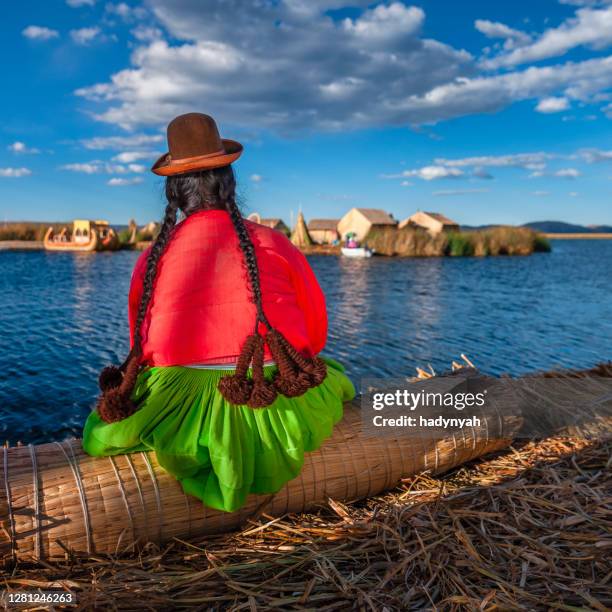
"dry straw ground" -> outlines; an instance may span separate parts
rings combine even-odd
[[[243,531],[197,543],[175,542],[160,551],[152,547],[138,558],[68,558],[64,563],[39,568],[17,567],[3,579],[10,589],[64,587],[77,591],[80,609],[157,610],[183,609],[286,610],[511,610],[609,610],[612,603],[610,581],[612,574],[612,508],[611,443],[568,438],[555,438],[519,445],[436,478],[425,475],[410,479],[388,494],[346,506],[330,500],[318,513],[292,516],[247,525]]]

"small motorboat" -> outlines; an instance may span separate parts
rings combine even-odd
[[[374,251],[366,246],[362,246],[358,240],[355,232],[348,232],[345,237],[345,242],[341,249],[342,255],[354,258],[366,258],[371,257]]]
[[[87,252],[111,250],[116,250],[121,246],[117,234],[107,221],[99,220],[94,221],[86,220],[75,220],[71,231],[64,227],[60,232],[56,233],[52,227],[48,229],[44,238],[44,246],[46,250],[57,251],[68,251]]]
[[[342,247],[341,249],[342,255],[349,257],[356,258],[367,258],[372,256],[373,252],[372,250],[366,247]]]

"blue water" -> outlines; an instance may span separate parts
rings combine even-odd
[[[441,371],[464,352],[485,372],[514,374],[556,367],[587,367],[612,358],[612,241],[553,241],[553,253],[523,257],[388,259],[353,260],[321,256],[309,258],[327,296],[330,324],[327,352],[343,361],[356,384],[363,375],[383,377],[413,374],[416,366],[430,365]],[[139,253],[78,254],[33,252],[1,252],[0,263],[0,441],[38,442],[80,434],[80,428],[97,395],[97,374],[105,364],[122,361],[127,349],[127,294],[132,267]]]

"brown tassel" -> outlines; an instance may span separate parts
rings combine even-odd
[[[263,364],[264,364],[264,347],[265,343],[264,339],[258,333],[254,348],[252,360],[252,370],[253,386],[251,394],[246,404],[252,408],[262,408],[271,405],[275,400],[277,396],[277,392],[273,384],[265,379]]]
[[[130,397],[135,384],[141,366],[140,361],[140,353],[133,353],[127,364],[120,384],[116,386],[107,387],[103,392],[98,400],[97,409],[101,417],[105,422],[110,423],[116,422],[128,417],[136,411],[137,407]],[[104,369],[112,373],[107,375],[100,383],[101,388],[103,383],[107,383],[114,376],[113,382],[116,382],[116,371],[121,372],[121,368],[115,368],[111,370],[112,366]]]
[[[253,381],[247,378],[248,369],[256,346],[258,335],[254,334],[247,337],[244,343],[239,356],[234,374],[222,377],[218,384],[218,389],[225,399],[232,404],[237,405],[244,405],[249,401],[253,388]]]
[[[304,358],[287,340],[283,335],[277,332],[281,343],[289,356],[296,364],[299,370],[306,373],[310,377],[311,383],[311,387],[317,386],[323,382],[327,374],[327,366],[323,360],[316,356],[312,358]]]
[[[102,392],[105,392],[119,387],[123,379],[123,373],[119,366],[110,365],[104,368],[101,372],[98,379],[99,387]]]
[[[113,388],[103,394],[99,399],[97,407],[98,412],[103,421],[107,423],[113,423],[125,419],[136,411],[136,406],[130,398],[126,398],[119,388]]]
[[[278,367],[278,372],[274,382],[278,391],[288,397],[295,397],[303,395],[308,389],[318,385],[323,381],[326,375],[326,364],[318,358],[306,359],[291,345],[281,333],[273,329],[267,335],[268,344]]]

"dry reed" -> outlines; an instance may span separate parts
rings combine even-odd
[[[535,252],[550,251],[550,246],[546,239],[529,228],[502,226],[485,230],[445,233],[432,236],[423,229],[411,226],[400,229],[389,227],[376,227],[368,234],[366,241],[369,247],[374,249],[378,254],[392,256],[467,256],[528,255]]]
[[[423,475],[406,480],[392,492],[353,505],[330,501],[316,512],[260,521],[237,533],[190,543],[175,541],[161,550],[152,546],[137,558],[103,556],[88,558],[69,557],[66,561],[34,569],[19,566],[4,579],[8,589],[61,587],[77,591],[80,609],[155,610],[171,609],[396,610],[607,610],[612,602],[610,587],[610,518],[612,511],[611,444],[566,438],[554,438],[518,446],[440,477]]]
[[[78,609],[143,610],[186,609],[281,610],[525,610],[608,611],[612,603],[610,550],[612,546],[612,441],[563,436],[517,443],[511,447],[439,475],[426,472],[403,480],[395,490],[357,502],[343,503],[330,499],[308,512],[274,518],[264,515],[238,532],[188,541],[176,539],[161,548],[151,544],[137,556],[113,555],[79,556],[67,553],[64,562],[44,562],[38,568],[18,563],[4,578],[5,589],[70,589],[78,593]],[[419,377],[427,378],[436,373],[419,370]],[[453,369],[464,366],[453,362]]]
[[[21,222],[6,222],[0,225],[0,241],[12,241],[16,240],[33,241],[42,241],[48,228],[52,226],[56,232],[61,230],[63,227],[72,225],[67,223]]]

